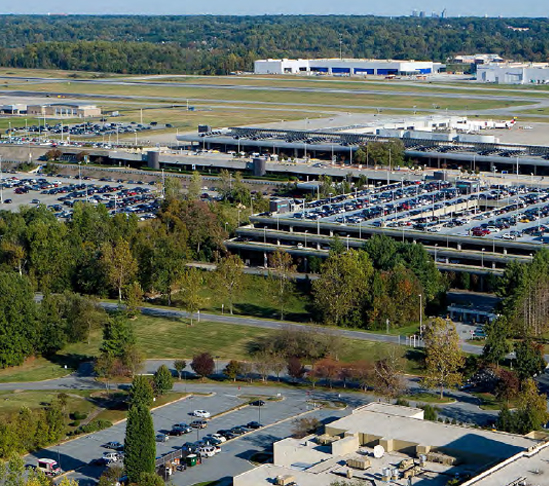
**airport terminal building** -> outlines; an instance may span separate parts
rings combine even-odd
[[[438,65],[430,61],[400,60],[351,59],[268,59],[255,61],[254,66],[254,74],[274,74],[317,74],[351,76],[377,75],[382,76],[405,75],[425,75],[438,71]]]
[[[549,83],[549,64],[543,63],[531,63],[527,64],[519,63],[509,63],[505,64],[493,64],[479,65],[477,68],[477,81],[484,83],[509,84],[545,84]]]

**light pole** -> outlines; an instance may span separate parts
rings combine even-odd
[[[349,234],[347,234],[346,237],[347,245],[346,245],[347,247],[347,251],[349,251]]]
[[[483,255],[484,255],[485,248],[482,248],[481,257],[481,265],[483,269],[484,267],[484,262],[483,257],[484,259]]]
[[[307,236],[308,230],[305,230],[304,243],[304,248],[307,248]]]
[[[419,314],[420,332],[420,336],[424,335],[423,334],[423,330],[422,319],[423,315],[422,304],[422,294],[419,294],[420,303],[419,306]]]
[[[266,245],[266,232],[267,226],[264,226],[264,245]]]
[[[227,227],[229,223],[227,222],[226,221],[224,225],[225,231],[226,232],[228,233],[227,228]]]
[[[240,215],[241,211],[240,208],[237,212],[238,221],[237,226],[240,226]]]
[[[4,203],[3,196],[3,181],[2,162],[2,157],[0,154],[0,204],[2,204]]]
[[[437,255],[438,243],[436,243],[435,246],[435,253],[434,251],[435,259],[435,264],[437,261]]]

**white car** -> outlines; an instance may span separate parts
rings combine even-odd
[[[202,410],[196,410],[191,414],[194,416],[204,418],[210,418],[211,416],[211,415],[208,411]]]
[[[117,461],[120,459],[120,454],[117,452],[104,452],[103,454],[103,458],[107,460],[116,462]]]
[[[213,457],[216,453],[215,448],[212,446],[203,446],[205,447],[201,447],[198,452],[199,452],[200,457]]]
[[[227,439],[223,435],[215,433],[214,434],[210,434],[205,438],[209,437],[213,437],[212,438],[217,440],[222,443],[226,442]]]

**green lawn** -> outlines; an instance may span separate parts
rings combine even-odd
[[[54,363],[44,358],[33,358],[26,361],[22,366],[0,370],[0,383],[15,382],[41,381],[48,379],[58,378],[66,375],[72,371],[71,369],[65,369],[61,363]]]
[[[68,393],[67,411],[70,413],[77,411],[88,413],[92,411],[95,407],[93,403],[87,399],[89,399],[91,392],[87,390],[70,390],[70,392],[63,390],[50,390],[30,391],[17,390],[13,391],[0,391],[0,414],[10,413],[19,411],[23,406],[32,409],[37,409],[55,402],[59,393]]]
[[[30,90],[39,93],[68,93],[76,95],[80,93],[103,94],[125,96],[142,96],[142,100],[159,101],[172,101],[180,104],[188,99],[193,103],[199,101],[217,103],[226,101],[241,102],[265,103],[269,105],[283,103],[300,107],[315,105],[327,107],[333,106],[366,107],[384,107],[411,108],[415,105],[418,109],[425,108],[431,109],[434,103],[442,109],[463,109],[466,104],[470,110],[527,105],[529,101],[477,99],[469,99],[465,102],[459,98],[444,98],[444,93],[433,93],[433,97],[417,96],[396,96],[392,90],[373,94],[351,93],[329,93],[278,91],[255,89],[248,89],[244,86],[231,89],[223,89],[216,86],[200,87],[177,86],[171,87],[143,86],[138,84],[127,86],[102,84],[74,83],[67,82],[30,85],[12,83],[8,88]]]
[[[269,279],[262,276],[244,275],[242,291],[234,303],[233,313],[237,315],[244,315],[267,318],[279,318],[280,312],[272,298],[272,291],[269,286]],[[307,322],[311,320],[311,316],[308,307],[312,302],[311,295],[298,290],[292,297],[286,306],[284,319],[299,322]],[[218,293],[212,286],[211,278],[214,278],[213,274],[205,274],[207,280],[211,280],[203,288],[202,294],[204,311],[221,314],[223,301],[219,298]],[[224,313],[229,311],[227,302],[225,302]]]
[[[133,323],[138,345],[147,358],[170,359],[184,358],[188,359],[200,352],[209,352],[220,359],[232,359],[245,360],[249,359],[249,347],[257,338],[267,338],[274,335],[277,331],[247,326],[202,321],[191,326],[179,319],[167,319],[140,315]],[[342,353],[337,357],[344,362],[361,361],[373,361],[386,349],[396,347],[396,345],[343,338]],[[95,332],[91,344],[82,344],[71,345],[63,351],[63,354],[81,355],[93,356],[97,355],[101,337],[99,332]],[[406,363],[406,372],[416,374],[421,372],[421,358],[420,353],[410,351]]]
[[[484,393],[472,392],[471,394],[480,400],[481,404],[480,403],[480,408],[484,410],[491,410],[500,411],[504,403],[500,400],[496,398],[493,394],[489,393]],[[508,408],[514,408],[515,403],[510,403]]]
[[[402,396],[403,399],[417,402],[437,404],[442,405],[452,403],[456,400],[445,397],[442,399],[439,398],[441,397],[437,394],[426,392],[421,392],[419,393],[415,393],[408,395]]]

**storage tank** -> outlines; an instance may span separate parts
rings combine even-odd
[[[157,151],[148,151],[147,154],[147,163],[148,167],[152,169],[158,170],[160,169],[159,158],[159,152]]]
[[[252,163],[253,175],[257,177],[261,177],[265,176],[266,172],[266,159],[262,158],[253,158]]]

